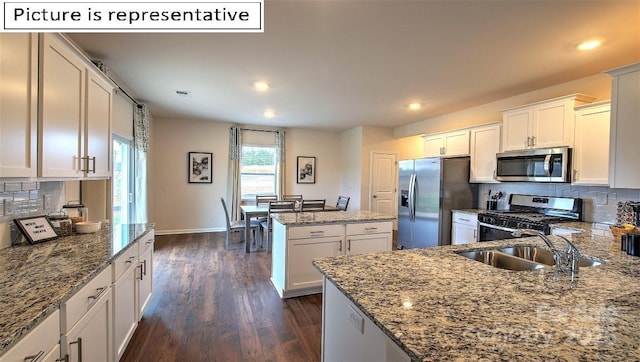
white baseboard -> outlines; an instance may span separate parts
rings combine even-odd
[[[164,230],[160,230],[156,229],[155,232],[156,235],[160,235],[183,234],[200,233],[213,232],[225,232],[227,228],[203,228],[201,229],[186,229]]]

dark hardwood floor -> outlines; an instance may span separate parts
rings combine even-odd
[[[269,280],[272,254],[262,251],[245,254],[243,242],[232,242],[227,251],[224,244],[224,233],[201,233],[180,235],[156,236],[154,264],[154,294],[141,322],[120,361],[319,361],[321,346],[321,322],[322,294],[281,300]]]

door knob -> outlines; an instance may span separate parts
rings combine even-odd
[[[377,198],[377,195],[374,195],[371,197],[376,198]]]

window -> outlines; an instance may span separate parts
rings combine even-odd
[[[256,195],[265,194],[276,194],[276,146],[254,146],[242,145],[241,176],[241,192],[243,200],[254,200]]]
[[[134,223],[133,212],[133,175],[132,142],[123,138],[113,135],[113,173],[112,182],[113,186],[112,201],[112,223],[116,225]]]

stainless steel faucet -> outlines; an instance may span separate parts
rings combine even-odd
[[[548,237],[543,233],[539,231],[531,229],[519,229],[512,232],[512,235],[518,237],[525,235],[531,235],[540,237],[551,250],[554,254],[555,268],[560,271],[565,272],[571,272],[571,274],[577,274],[579,270],[579,260],[581,255],[575,245],[565,237],[561,235],[555,235],[567,242],[568,248],[565,252],[556,247],[549,237]]]

